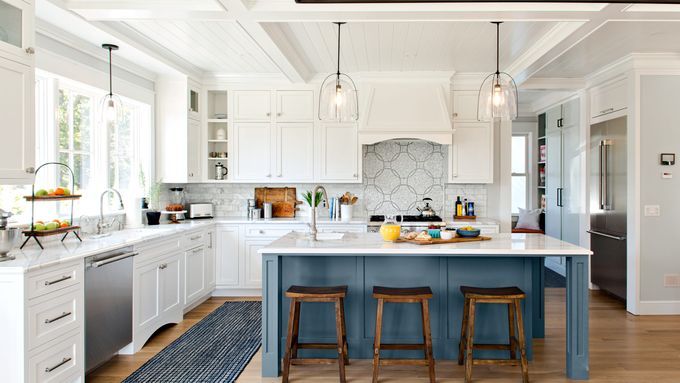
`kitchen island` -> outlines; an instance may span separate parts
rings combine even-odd
[[[532,358],[531,339],[544,336],[544,295],[543,262],[545,257],[566,257],[567,285],[566,334],[566,374],[571,379],[589,379],[588,323],[588,270],[590,251],[553,238],[537,234],[496,234],[490,241],[422,246],[413,244],[384,242],[377,233],[351,233],[335,236],[329,233],[316,242],[310,241],[304,234],[290,233],[262,249],[263,317],[262,376],[273,377],[280,375],[287,324],[289,301],[283,294],[290,285],[324,286],[348,285],[345,307],[350,358],[370,359],[373,354],[373,341],[377,301],[372,298],[372,286],[408,287],[429,286],[435,294],[430,303],[432,335],[435,359],[457,359],[464,296],[458,291],[461,285],[484,287],[517,286],[527,294],[522,307],[528,346],[528,357]],[[382,339],[387,343],[418,343],[422,338],[420,310],[416,305],[385,305]],[[301,312],[300,341],[313,343],[333,342],[335,338],[334,310],[325,304],[305,304]],[[483,344],[507,342],[508,332],[506,308],[499,305],[484,305],[478,309],[476,340]],[[507,353],[491,350],[483,350],[478,354],[485,357],[507,358]],[[300,350],[301,357],[331,355],[326,351]],[[421,353],[400,351],[400,357],[421,357]],[[385,357],[394,356],[386,351]]]

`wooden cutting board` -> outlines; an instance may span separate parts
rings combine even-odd
[[[455,237],[449,240],[445,240],[440,238],[433,238],[430,240],[411,240],[403,238],[399,238],[396,242],[402,242],[415,244],[420,245],[425,245],[444,244],[451,243],[474,242],[487,241],[492,239],[491,237],[479,236],[474,238],[464,237]]]
[[[272,203],[272,217],[277,218],[294,218],[297,209],[297,205],[302,203],[302,201],[298,201],[297,198],[296,188],[292,187],[276,187],[272,188],[255,188],[255,192],[256,208],[262,208],[264,202]]]

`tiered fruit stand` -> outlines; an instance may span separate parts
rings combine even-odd
[[[69,233],[73,233],[76,238],[82,242],[82,240],[78,234],[80,227],[73,225],[74,201],[80,199],[82,195],[58,195],[36,196],[35,193],[35,182],[32,186],[32,192],[30,196],[24,196],[26,200],[31,202],[31,225],[29,229],[22,232],[27,237],[21,246],[22,250],[32,237],[43,250],[44,248],[38,237],[45,237],[63,234],[61,241],[65,240]],[[50,230],[35,230],[35,202],[54,202],[56,201],[71,201],[69,226]],[[71,168],[65,164],[57,162],[48,162],[37,168],[35,172],[36,177],[42,168],[49,165],[60,166],[68,169],[71,176],[71,191],[73,191],[75,186],[75,175]]]

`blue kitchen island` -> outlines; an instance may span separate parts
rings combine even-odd
[[[290,233],[262,249],[263,308],[262,377],[279,377],[285,343],[289,303],[284,294],[290,285],[324,286],[348,285],[345,307],[350,359],[371,359],[372,355],[377,302],[372,296],[373,286],[407,287],[428,286],[435,292],[430,307],[433,346],[435,359],[456,359],[464,301],[459,289],[461,285],[485,287],[517,286],[526,293],[523,311],[529,358],[532,359],[531,339],[544,337],[544,284],[543,263],[545,257],[566,257],[567,283],[566,334],[566,373],[569,378],[585,380],[589,377],[588,322],[588,270],[590,251],[553,238],[537,234],[496,234],[491,241],[434,245],[384,242],[378,233],[348,233],[343,235],[330,233],[319,234],[321,240],[314,242],[301,233]],[[422,341],[421,317],[419,305],[385,305],[382,338],[385,343],[418,343]],[[300,342],[335,342],[335,315],[332,305],[322,303],[302,304],[300,331]],[[508,343],[507,308],[503,305],[482,305],[477,310],[475,341],[481,343]],[[333,350],[300,350],[301,357],[325,356],[334,357]],[[381,355],[405,357],[422,357],[422,351],[386,351]],[[478,353],[483,357],[508,358],[507,351],[482,350]]]

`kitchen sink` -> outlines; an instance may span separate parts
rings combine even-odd
[[[317,233],[317,240],[321,241],[332,240],[341,240],[344,236],[346,234],[342,233],[328,232],[325,232],[321,233]]]

